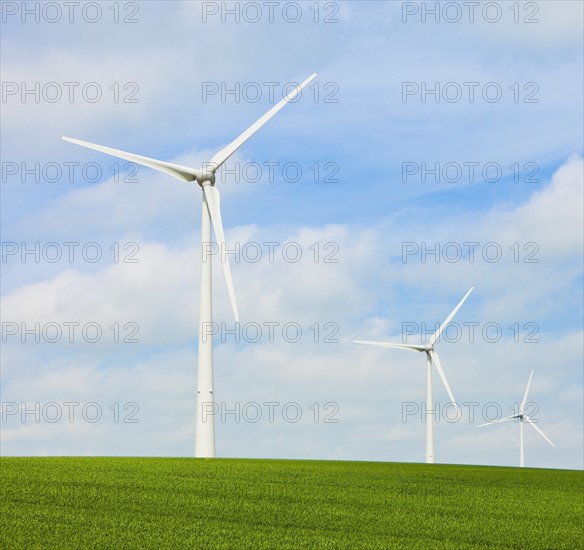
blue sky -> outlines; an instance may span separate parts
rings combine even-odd
[[[526,465],[539,467],[583,468],[582,150],[582,4],[577,2],[519,2],[519,13],[500,1],[500,20],[481,3],[472,24],[466,14],[452,23],[421,12],[434,2],[320,2],[317,23],[308,3],[281,3],[253,24],[256,3],[170,2],[118,3],[126,10],[115,24],[113,3],[103,2],[101,14],[76,12],[51,24],[57,11],[22,16],[20,2],[2,12],[2,316],[4,341],[2,352],[2,452],[7,455],[192,455],[194,447],[200,224],[200,188],[141,167],[129,183],[126,168],[112,178],[115,159],[62,141],[62,134],[197,167],[270,108],[269,81],[278,100],[285,85],[319,71],[313,87],[275,117],[224,166],[233,172],[218,181],[228,244],[263,253],[257,263],[246,253],[231,264],[242,326],[296,323],[304,330],[298,343],[287,342],[280,330],[270,343],[266,330],[258,343],[225,334],[215,342],[216,399],[230,409],[250,403],[297,403],[304,414],[297,424],[277,415],[274,421],[229,417],[217,423],[218,456],[424,461],[424,428],[419,417],[402,421],[403,404],[423,402],[425,378],[422,356],[353,345],[354,338],[400,341],[406,323],[431,327],[442,321],[470,286],[476,287],[454,321],[478,324],[478,336],[439,343],[438,351],[455,396],[461,402],[498,405],[504,411],[521,399],[531,368],[535,373],[530,394],[543,430],[558,447],[552,448],[532,430],[526,432]],[[437,462],[515,465],[518,461],[518,427],[510,424],[477,430],[465,407],[460,422],[436,424]],[[21,340],[21,325],[97,324],[103,330],[102,340],[91,344],[77,334],[73,341]],[[98,403],[104,412],[101,420],[49,421],[47,403]],[[214,320],[234,329],[220,264],[214,262]],[[464,253],[455,261],[420,253],[422,246],[466,250],[469,242],[478,243],[474,262]],[[137,423],[113,422],[113,404],[138,403]],[[138,326],[137,343],[113,342],[113,324]],[[441,172],[438,179],[403,172],[423,164],[462,172]],[[235,88],[263,95],[203,95],[204,86]],[[325,404],[334,402],[336,424],[313,417]],[[489,242],[501,251],[501,259],[489,262],[482,255]],[[484,326],[500,327],[501,338],[495,343],[482,336]],[[22,403],[41,406],[41,417],[21,416]],[[448,395],[435,376],[433,397],[444,406]],[[23,245],[41,250],[40,260],[21,255]],[[115,249],[124,257],[134,251],[135,263],[114,262]],[[286,261],[283,249],[303,252],[298,262]],[[403,91],[436,87],[442,92],[437,96]],[[39,162],[40,177],[21,175],[22,166],[33,170]],[[79,242],[69,263],[65,242]],[[239,8],[239,22],[220,11]],[[102,93],[94,103],[78,91]],[[467,166],[477,166],[474,183],[468,180]],[[99,248],[103,256],[93,263],[87,256]],[[272,260],[265,242],[278,243]],[[70,181],[67,163],[79,163]],[[419,253],[402,255],[407,242]],[[78,83],[71,103],[68,82]],[[23,85],[41,93],[22,96]],[[54,251],[64,254],[60,261],[48,261]]]

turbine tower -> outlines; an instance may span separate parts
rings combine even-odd
[[[525,414],[525,407],[532,378],[534,372],[532,369],[523,399],[519,407],[518,414],[506,417],[493,422],[488,422],[477,426],[478,428],[515,419],[519,419],[520,423],[519,425],[520,429],[520,467],[524,467],[524,423],[526,422],[532,426],[548,443],[554,447],[556,446],[543,432],[529,416]]]
[[[202,214],[201,237],[202,247],[211,240],[211,223],[220,250],[225,250],[225,239],[220,209],[220,195],[215,186],[215,173],[229,157],[289,102],[293,100],[318,74],[314,72],[232,142],[215,154],[209,163],[203,164],[204,168],[200,170],[185,166],[155,159],[72,138],[62,137],[66,141],[95,150],[161,171],[185,182],[197,182],[202,190]],[[214,399],[213,382],[213,339],[204,333],[203,328],[212,322],[212,273],[210,260],[204,261],[202,249],[201,256],[200,302],[198,359],[195,457],[215,457]],[[229,296],[236,322],[238,321],[238,313],[229,263],[227,257],[222,263]]]
[[[438,355],[434,348],[442,333],[475,287],[471,287],[439,328],[432,336],[427,345],[415,345],[399,343],[392,343],[368,341],[354,340],[355,343],[373,345],[388,348],[402,349],[417,352],[424,352],[426,356],[426,463],[434,463],[433,424],[433,416],[434,412],[433,408],[432,385],[432,367],[434,364],[452,402],[456,405],[455,399],[452,393],[439,359]]]

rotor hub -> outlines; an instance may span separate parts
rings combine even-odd
[[[206,185],[214,185],[215,183],[215,174],[211,172],[205,171],[207,172],[196,173],[195,175],[195,179],[200,186],[202,187]]]

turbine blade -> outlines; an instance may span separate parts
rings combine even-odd
[[[452,319],[468,297],[475,287],[471,287],[469,291],[465,295],[442,324],[436,332],[430,339],[429,346],[433,346],[439,338],[446,327],[450,323]]]
[[[203,189],[205,201],[207,205],[221,255],[223,255],[226,245],[221,215],[220,208],[220,197],[219,192],[213,185],[204,185]],[[227,285],[228,292],[236,322],[239,321],[236,301],[231,273],[229,261],[226,256],[224,261],[222,261],[223,270]]]
[[[533,374],[533,369],[530,374],[529,380],[524,395],[523,399],[520,406],[519,411],[521,413],[523,413],[525,405],[526,405],[527,401],[528,392],[529,390]]]
[[[228,145],[214,155],[210,163],[211,165],[210,170],[214,173],[230,156],[276,114],[289,102],[295,98],[302,89],[316,77],[317,73],[315,72],[299,85],[291,92],[267,112],[239,136]]]
[[[378,346],[388,348],[404,349],[407,350],[417,352],[425,351],[425,347],[420,345],[399,344],[382,342],[370,341],[353,340],[354,343],[370,345]]]
[[[429,353],[433,363],[434,363],[444,385],[451,400],[451,402],[456,403],[456,402],[449,385],[444,372],[441,366],[437,353],[433,351],[429,351]]]
[[[554,447],[556,447],[556,446],[543,432],[529,417],[525,416],[525,421],[529,424],[547,441]]]
[[[478,428],[490,425],[507,421],[512,419],[519,418],[519,415],[513,415],[511,416],[505,417],[495,421],[484,423],[480,425],[476,426]]]
[[[120,158],[143,165],[168,174],[180,180],[189,182],[195,180],[194,170],[188,167],[139,155],[108,147],[73,138],[61,136],[63,140],[88,148],[92,149]]]

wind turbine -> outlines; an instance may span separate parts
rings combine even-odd
[[[433,434],[433,414],[432,381],[432,365],[434,364],[452,402],[456,404],[455,398],[452,393],[439,359],[438,355],[434,348],[442,333],[475,287],[471,287],[469,290],[430,339],[427,345],[420,345],[354,340],[355,343],[379,346],[381,347],[401,349],[417,352],[426,352],[426,372],[427,376],[426,393],[426,463],[434,463]]]
[[[201,235],[202,247],[211,240],[211,222],[220,251],[225,249],[225,239],[220,209],[220,193],[215,187],[215,173],[228,158],[289,102],[293,100],[318,74],[313,73],[234,140],[214,155],[209,163],[204,164],[201,170],[169,162],[159,160],[68,137],[61,137],[66,141],[149,167],[165,173],[185,182],[197,182],[202,190],[202,218]],[[200,308],[199,327],[197,394],[195,457],[215,457],[215,436],[214,419],[215,405],[213,391],[213,349],[212,338],[205,334],[203,328],[212,322],[212,279],[211,262],[204,259],[201,252]],[[227,258],[222,263],[229,296],[236,322],[238,321],[238,313],[229,263]]]
[[[478,428],[515,419],[519,419],[520,423],[520,467],[524,467],[524,422],[526,422],[532,426],[549,444],[556,448],[556,446],[543,432],[529,416],[525,414],[525,406],[527,402],[527,398],[534,371],[532,369],[522,402],[520,403],[518,414],[506,417],[493,422],[488,422],[477,426]]]

